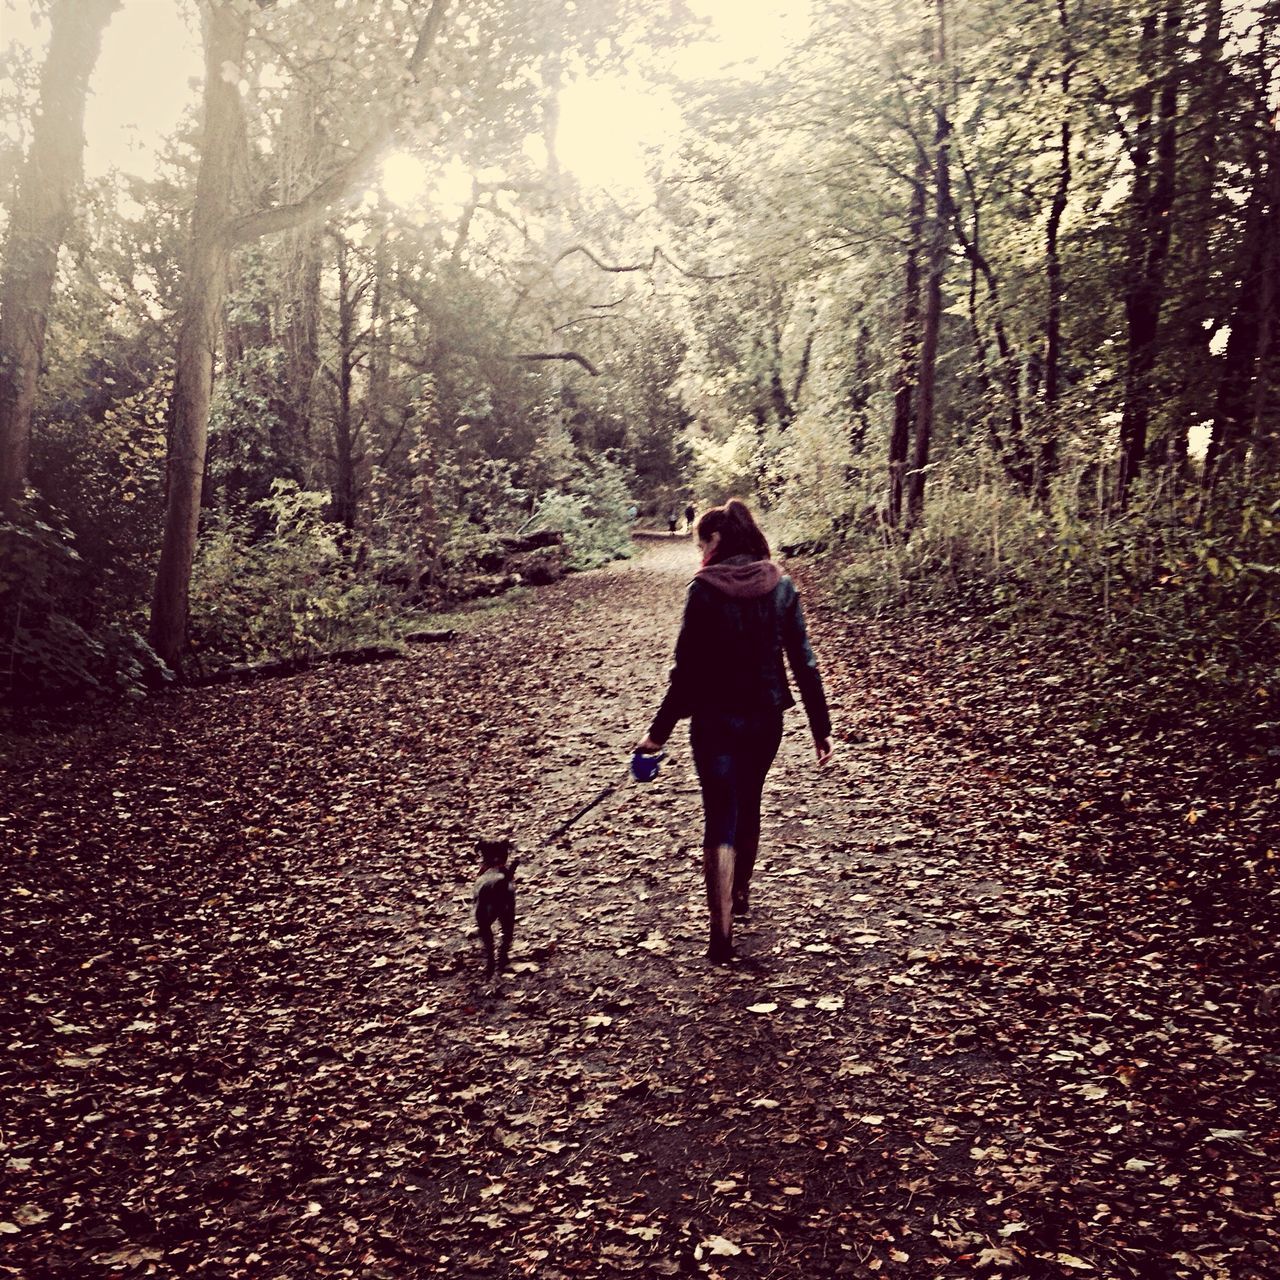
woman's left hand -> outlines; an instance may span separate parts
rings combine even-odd
[[[662,744],[655,741],[647,735],[635,744],[634,750],[640,752],[648,754],[656,753],[662,749]]]

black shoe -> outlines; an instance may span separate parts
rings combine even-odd
[[[735,957],[735,952],[731,941],[723,938],[713,938],[708,947],[706,958],[715,964],[729,964]]]
[[[748,895],[744,894],[734,894],[732,902],[732,915],[735,919],[744,920],[749,920],[751,916]]]

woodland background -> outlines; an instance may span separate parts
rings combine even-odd
[[[81,180],[87,85],[118,0],[48,0],[46,52],[7,50],[2,85],[0,351],[0,689],[15,703],[134,691],[243,662],[390,641],[461,599],[627,555],[632,525],[741,492],[759,503],[776,543],[817,556],[844,605],[861,613],[959,617],[1067,645],[1098,712],[1159,724],[1194,714],[1255,754],[1279,749],[1280,310],[1280,3],[1180,0],[1140,5],[1064,0],[813,3],[806,31],[767,76],[678,78],[669,55],[698,32],[697,14],[658,0],[275,0],[188,4],[207,54],[200,109],[171,140],[158,177]],[[566,85],[628,69],[677,101],[679,133],[654,153],[643,197],[583,182],[558,159],[559,104]],[[378,177],[392,163],[418,166],[421,198],[394,202]]]
[[[1275,1280],[1280,831],[1280,1],[793,0],[791,28],[758,0],[173,0],[205,48],[190,111],[147,177],[85,167],[113,35],[168,0],[0,0],[0,799],[0,952],[5,964],[0,1273],[303,1276],[702,1274]],[[820,771],[798,714],[770,783],[765,855],[734,967],[705,966],[696,779],[677,744],[655,785],[628,785],[557,841],[545,835],[598,791],[652,713],[695,553],[668,521],[737,492],[752,500],[800,586],[834,715],[837,761]],[[647,173],[613,183],[571,161],[575,94],[624,81],[649,87]],[[520,913],[512,971],[486,983],[471,924],[474,838],[503,823],[521,843]],[[768,59],[702,76],[686,60],[710,12],[780,33]],[[147,695],[271,668],[318,667],[291,679]],[[630,554],[636,528],[660,531],[637,564],[555,579]],[[9,43],[10,22],[30,12],[47,40]],[[407,657],[358,667],[319,664],[335,652]],[[614,111],[599,130],[621,153],[631,120]]]

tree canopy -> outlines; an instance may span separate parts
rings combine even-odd
[[[1038,608],[1175,611],[1185,624],[1229,605],[1262,619],[1261,638],[1275,638],[1280,157],[1276,72],[1280,4],[1174,0],[1138,6],[1054,0],[812,3],[766,61],[692,72],[680,54],[707,33],[700,9],[645,0],[191,2],[206,57],[200,99],[149,175],[81,180],[82,119],[99,41],[119,4],[40,6],[51,35],[43,56],[14,47],[0,311],[0,496],[7,518],[2,590],[10,693],[124,685],[290,647],[320,647],[459,596],[493,572],[499,540],[554,527],[577,568],[625,551],[629,523],[742,492],[760,502],[783,545],[835,553],[861,606],[959,597],[983,610],[1034,594]],[[599,183],[565,159],[566,106],[583,86],[628,85],[639,114],[675,123],[648,148],[643,181]]]

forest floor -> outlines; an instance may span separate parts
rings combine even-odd
[[[877,624],[840,616],[805,579],[812,633],[832,698],[838,757],[819,771],[797,710],[771,777],[753,920],[738,932],[742,961],[725,969],[705,962],[697,786],[681,728],[658,781],[625,784],[551,848],[544,835],[624,770],[660,694],[694,552],[685,541],[651,543],[638,560],[528,593],[445,644],[374,666],[321,668],[287,679],[180,692],[79,722],[11,727],[0,744],[0,953],[9,978],[0,1011],[0,1276],[395,1277],[724,1276],[1280,1277],[1280,1126],[1274,761],[1225,759],[1202,726],[1116,737],[1082,723],[1066,658],[982,633],[973,622]],[[509,831],[523,848],[513,969],[487,983],[470,911],[475,836]]]

